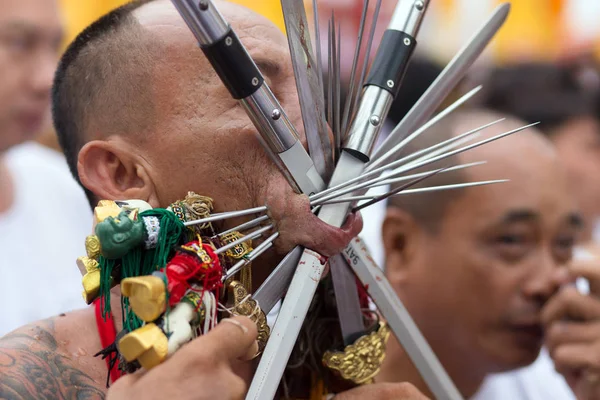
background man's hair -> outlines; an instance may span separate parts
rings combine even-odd
[[[132,131],[143,131],[151,122],[153,104],[148,87],[151,81],[149,68],[152,58],[147,37],[142,34],[141,28],[132,14],[134,10],[154,0],[138,0],[120,7],[105,15],[81,32],[69,46],[61,58],[54,80],[52,91],[52,112],[54,127],[71,172],[77,182],[81,185],[77,170],[78,153],[86,142],[95,138],[104,138],[114,134],[126,134]],[[84,187],[87,196],[91,206],[95,206],[96,200],[93,194]]]
[[[551,135],[555,128],[574,118],[581,117],[589,117],[600,118],[600,76],[593,66],[560,65],[538,62],[531,62],[493,68],[486,72],[481,79],[484,88],[475,101],[480,100],[478,106],[514,116],[528,122],[541,121],[540,128],[542,132]],[[589,83],[590,76],[593,82]]]
[[[464,190],[460,189],[455,189],[429,193],[411,194],[389,197],[387,201],[388,207],[399,207],[413,217],[418,224],[431,233],[437,232],[449,204],[463,194]],[[397,159],[404,157],[412,153],[449,139],[453,136],[453,128],[455,119],[460,117],[457,113],[450,116],[410,142],[404,148],[401,155]],[[445,172],[435,175],[409,188],[411,189],[467,182],[467,176],[463,170]],[[457,154],[443,160],[431,163],[406,173],[414,174],[460,164],[460,158]],[[405,185],[408,181],[404,181],[393,185],[392,189]]]

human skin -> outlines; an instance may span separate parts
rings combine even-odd
[[[461,155],[460,162],[465,163],[485,160],[487,164],[466,170],[467,181],[510,179],[505,183],[467,189],[445,209],[443,218],[434,232],[425,229],[407,213],[397,208],[389,207],[383,229],[388,278],[459,390],[466,397],[473,395],[487,374],[514,369],[532,363],[537,357],[543,343],[544,333],[541,318],[542,309],[562,284],[568,281],[567,267],[581,222],[573,199],[569,194],[566,174],[552,145],[533,129]],[[391,338],[379,381],[409,380],[427,394],[427,387],[396,340]],[[483,114],[468,114],[454,128],[459,134],[496,117]],[[489,131],[489,135],[514,128],[519,123],[503,122]]]

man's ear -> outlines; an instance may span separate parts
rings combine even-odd
[[[417,257],[420,243],[420,229],[412,216],[400,208],[390,206],[386,208],[386,213],[384,221],[382,225],[382,237],[385,253],[385,268],[386,274],[391,283],[395,285],[401,284],[405,281],[412,266]]]
[[[80,151],[78,157],[78,173],[82,184],[100,199],[113,200],[120,200],[137,199],[146,201],[154,207],[159,206],[154,185],[148,172],[148,167],[136,153],[135,149],[128,143],[117,136],[107,141],[101,140],[96,140],[86,143]]]

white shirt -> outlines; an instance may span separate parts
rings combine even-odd
[[[12,175],[14,186],[14,202],[10,209],[0,215],[0,336],[5,334],[25,324],[86,306],[82,296],[81,275],[76,265],[77,257],[85,255],[85,237],[91,232],[92,214],[83,191],[71,176],[63,156],[57,152],[35,143],[27,143],[15,147],[7,152],[4,159]]]

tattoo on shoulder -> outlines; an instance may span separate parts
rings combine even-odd
[[[72,364],[69,358],[60,353],[54,334],[54,324],[52,320],[46,320],[27,330],[20,330],[9,334],[0,339],[0,399],[18,400],[51,399],[75,399],[79,400],[98,399],[104,399],[105,395],[97,386],[92,378]]]

